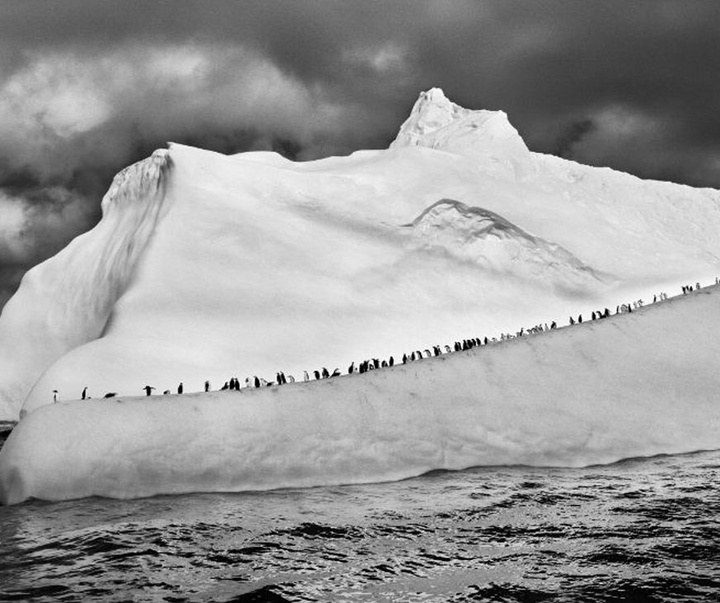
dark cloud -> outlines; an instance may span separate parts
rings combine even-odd
[[[644,177],[672,179],[694,185],[720,186],[720,77],[720,3],[715,0],[611,0],[579,2],[575,0],[475,0],[328,2],[301,1],[159,1],[9,0],[0,4],[0,235],[0,301],[15,286],[22,271],[51,254],[99,219],[99,202],[116,171],[172,140],[228,153],[270,148],[298,160],[388,145],[421,90],[440,85],[453,101],[470,108],[504,109],[531,149],[632,172]]]

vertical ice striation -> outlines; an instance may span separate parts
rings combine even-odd
[[[34,268],[26,274],[17,293],[6,305],[0,317],[0,415],[8,417],[16,416],[23,401],[34,384],[48,366],[68,351],[101,336],[115,303],[127,288],[138,260],[151,237],[162,214],[171,161],[169,150],[161,149],[148,158],[130,166],[117,174],[102,201],[103,218],[93,230],[77,238],[58,254]]]

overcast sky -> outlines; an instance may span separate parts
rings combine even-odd
[[[298,160],[388,146],[421,90],[439,85],[450,99],[467,108],[504,110],[532,150],[557,154],[589,164],[609,166],[645,177],[720,188],[720,0],[569,0],[317,1],[70,1],[1,0],[0,5],[0,308],[28,268],[53,254],[100,219],[100,201],[116,172],[171,140],[223,152],[270,148]]]

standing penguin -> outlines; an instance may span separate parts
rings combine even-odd
[[[147,397],[148,396],[151,396],[151,393],[155,388],[151,386],[147,385],[142,388],[145,392]]]
[[[88,399],[87,398],[87,386],[85,386],[82,391],[81,395],[81,399],[84,400]]]
[[[308,382],[310,379],[309,375],[306,369],[305,371],[304,369],[303,374],[303,378],[304,382]]]
[[[58,402],[59,398],[59,394],[58,390],[53,390],[53,401],[54,403]]]
[[[209,380],[206,380],[204,386],[204,390],[206,393],[210,391],[210,384]]]
[[[348,374],[353,374],[355,370],[354,360],[348,368]]]
[[[177,392],[178,394],[182,394],[184,389],[183,387],[183,383],[182,382],[178,385]]]

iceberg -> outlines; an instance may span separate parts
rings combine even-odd
[[[305,383],[197,394],[64,402],[39,407],[18,424],[0,454],[0,500],[9,505],[29,499],[64,500],[95,495],[120,498],[205,491],[236,491],[398,480],[436,469],[461,469],[476,465],[531,465],[576,466],[613,462],[624,458],[711,449],[720,447],[720,413],[716,412],[720,377],[715,365],[720,349],[720,287],[711,287],[625,314],[382,369]]]
[[[231,377],[272,379],[279,370],[296,378],[328,366],[331,373],[368,358],[386,358],[470,338],[489,338],[636,300],[684,283],[709,282],[720,270],[720,191],[652,181],[531,152],[503,112],[462,109],[436,88],[421,94],[390,148],[297,163],[265,151],[225,155],[174,143],[119,173],[102,202],[103,220],[52,258],[31,270],[0,316],[0,420],[21,420],[0,454],[0,487],[7,502],[36,497],[56,500],[88,495],[135,496],[199,489],[229,490],[394,479],[433,469],[492,463],[583,464],[717,446],[716,421],[707,402],[716,385],[709,362],[715,356],[716,292],[710,290],[635,313],[366,374],[258,389],[139,398],[145,385],[164,391],[201,392],[207,380],[215,390]],[[93,400],[77,400],[85,390]]]

